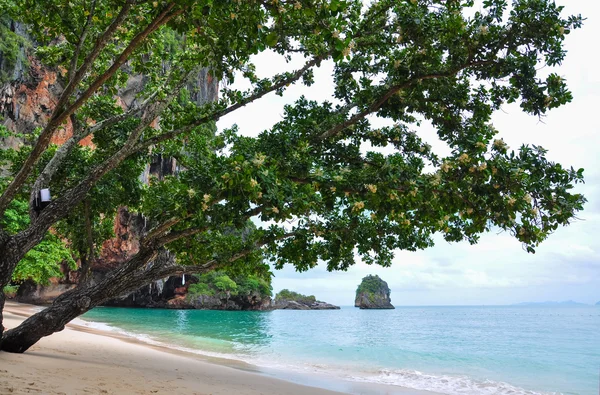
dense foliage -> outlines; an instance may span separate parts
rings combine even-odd
[[[12,285],[7,285],[9,286],[5,286],[3,289],[4,294],[9,298],[11,298],[15,296],[18,290],[18,286]]]
[[[293,291],[289,291],[288,289],[282,289],[278,294],[277,292],[275,299],[278,300],[282,300],[295,301],[302,304],[310,305],[315,303],[316,299],[314,295],[309,295],[309,296],[298,293]]]
[[[220,271],[214,271],[198,276],[198,282],[190,285],[188,289],[190,296],[202,295],[215,296],[222,298],[234,296],[247,296],[255,294],[264,297],[271,296],[272,290],[270,276],[263,278],[252,275],[243,276],[239,275],[232,279],[227,273]]]
[[[20,63],[23,69],[25,70],[28,62],[25,51],[29,46],[28,41],[23,37],[13,31],[10,20],[4,15],[0,14],[0,84],[10,81],[14,76],[13,71]]]
[[[17,284],[26,280],[30,280],[41,284],[48,284],[49,280],[54,277],[62,277],[61,266],[63,264],[72,269],[76,269],[76,264],[72,257],[72,252],[58,236],[51,232],[48,232],[39,244],[38,244],[25,254],[24,258],[20,261],[12,275],[12,281]],[[4,216],[0,221],[0,225],[8,232],[14,234],[25,228],[29,225],[28,205],[26,201],[14,200],[6,211]]]
[[[383,294],[388,296],[389,289],[383,284],[383,280],[377,275],[369,275],[363,278],[356,291],[356,295],[365,294],[371,296],[375,294]]]

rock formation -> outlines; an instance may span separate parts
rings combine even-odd
[[[329,310],[340,309],[340,307],[324,302],[320,301],[316,301],[310,304],[306,304],[294,301],[288,300],[275,300],[272,305],[272,309],[297,310]]]
[[[394,309],[394,307],[391,303],[390,294],[391,292],[386,282],[384,281],[376,275],[371,275],[364,277],[356,292],[355,307],[359,307],[361,309]]]
[[[270,296],[262,295],[257,292],[253,292],[247,295],[237,295],[224,298],[217,295],[190,295],[183,297],[178,297],[168,301],[167,308],[186,308],[216,310],[256,310],[260,311],[269,310],[272,308]]]
[[[319,301],[312,295],[308,296],[284,289],[277,294],[271,308],[274,309],[301,310],[325,310],[340,309],[340,307],[325,302]]]

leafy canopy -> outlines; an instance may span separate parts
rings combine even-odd
[[[410,0],[382,0],[365,4],[361,0],[235,1],[138,1],[78,88],[87,90],[145,25],[164,12],[172,17],[129,55],[129,61],[74,111],[75,118],[83,125],[117,117],[120,121],[93,133],[94,150],[73,149],[62,166],[58,196],[90,186],[98,225],[125,200],[146,217],[155,230],[170,229],[164,237],[149,238],[158,248],[166,243],[181,265],[205,264],[242,271],[249,267],[267,270],[261,259],[271,258],[278,269],[289,263],[304,271],[325,260],[328,270],[346,270],[359,257],[369,264],[391,265],[395,249],[416,250],[433,246],[433,234],[441,234],[446,241],[477,243],[480,234],[497,228],[510,233],[531,252],[559,226],[569,224],[586,201],[571,189],[583,179],[583,172],[547,160],[542,146],[507,147],[490,121],[493,113],[507,103],[519,103],[523,111],[538,117],[572,100],[564,78],[555,72],[540,76],[539,65],[559,66],[566,54],[563,45],[566,34],[582,25],[581,16],[564,16],[561,7],[548,0],[496,0],[484,0],[473,11],[474,1]],[[88,22],[90,37],[99,37],[120,12],[121,1],[98,1],[93,14],[84,0],[63,1],[1,0],[14,17],[28,24],[40,45],[35,52],[47,65],[68,70],[73,57],[81,65],[95,43],[91,39],[78,46],[79,33]],[[286,107],[280,122],[255,137],[244,136],[237,127],[215,131],[214,120],[272,92],[284,95],[286,86],[298,81],[312,86],[312,70],[326,60],[333,60],[334,98],[321,102],[301,98]],[[151,126],[145,113],[118,118],[124,111],[115,96],[136,74],[144,76],[144,85],[135,99],[152,103],[143,109],[160,109],[157,124]],[[176,157],[182,170],[177,177],[158,179],[142,188],[136,180],[151,154]],[[199,66],[224,82],[219,99],[212,104],[194,100],[186,85]],[[252,55],[265,51],[284,58],[305,57],[307,62],[304,68],[264,78],[254,64]],[[428,121],[451,152],[442,157],[418,136],[418,127]],[[388,121],[388,127],[375,127],[374,116]],[[233,82],[242,80],[251,88],[238,90]],[[249,229],[249,220],[260,218],[261,225]]]

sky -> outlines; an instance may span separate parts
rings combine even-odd
[[[398,251],[391,267],[370,266],[360,262],[345,272],[327,272],[323,263],[308,272],[298,273],[290,266],[274,272],[273,292],[286,288],[305,294],[313,294],[320,300],[344,306],[353,304],[356,289],[362,278],[369,274],[377,274],[389,284],[393,304],[399,306],[438,305],[502,305],[528,301],[554,301],[573,300],[585,303],[595,303],[600,300],[600,174],[600,72],[600,53],[597,49],[600,36],[600,2],[595,0],[557,0],[558,4],[565,6],[564,14],[581,14],[587,19],[583,27],[567,36],[566,42],[567,58],[558,69],[541,70],[545,72],[555,71],[566,80],[574,97],[570,104],[551,111],[540,123],[539,118],[522,113],[518,105],[505,106],[492,117],[501,138],[513,149],[523,144],[536,144],[548,149],[547,157],[566,166],[585,169],[585,185],[578,186],[576,191],[584,194],[588,201],[577,220],[567,227],[560,228],[539,247],[536,254],[525,253],[520,242],[505,233],[491,232],[483,235],[479,243],[473,246],[466,243],[448,243],[437,237],[435,247],[419,252]],[[217,125],[221,128],[237,124],[244,135],[256,135],[281,119],[284,105],[303,95],[316,100],[329,99],[332,90],[331,65],[325,64],[315,72],[317,82],[313,87],[293,86],[282,97],[270,95],[221,119]],[[303,62],[293,61],[289,65],[273,54],[263,54],[255,59],[258,72],[264,77],[295,68]],[[437,138],[433,130],[423,127],[418,134],[440,152],[444,152],[444,146]]]

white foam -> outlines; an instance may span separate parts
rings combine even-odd
[[[560,393],[552,392],[540,392],[532,391],[516,387],[507,383],[488,380],[484,380],[478,381],[466,376],[432,375],[414,370],[384,370],[379,371],[379,374],[371,376],[352,376],[349,378],[355,381],[394,385],[419,390],[427,390],[449,395],[475,395],[560,395]]]
[[[104,331],[117,332],[120,330],[105,323],[99,322],[88,321],[78,318],[77,318],[70,322],[76,325]]]

